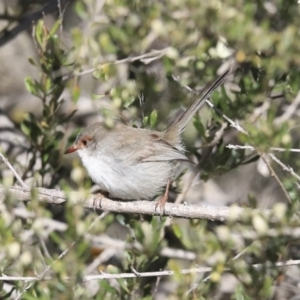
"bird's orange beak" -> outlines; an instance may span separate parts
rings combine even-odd
[[[78,150],[78,146],[76,145],[74,145],[70,147],[65,151],[65,155],[66,154],[72,153]]]

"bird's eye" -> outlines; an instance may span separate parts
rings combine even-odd
[[[87,140],[82,140],[82,143],[85,147],[87,144]]]

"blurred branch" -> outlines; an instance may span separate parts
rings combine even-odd
[[[56,9],[58,5],[58,1],[55,0],[53,1],[54,0],[50,1],[43,7],[39,10],[28,15],[22,16],[19,17],[17,21],[18,21],[18,25],[17,25],[13,28],[10,30],[3,30],[0,34],[0,47],[4,45],[13,39],[21,32],[25,30],[30,26],[36,21],[43,17],[46,14],[48,14],[52,12]],[[8,16],[7,18],[8,20],[15,19],[15,17]],[[2,16],[3,20],[4,16]]]
[[[240,132],[248,136],[250,134],[241,126],[240,126],[237,120],[235,122],[228,117],[224,114],[223,113],[223,112],[216,108],[214,104],[212,103],[207,99],[206,98],[206,103],[212,108],[220,115],[233,127]]]
[[[247,145],[235,145],[229,144],[225,147],[229,149],[233,149],[237,150],[242,149],[254,151],[256,150],[253,146]],[[291,152],[300,153],[300,149],[294,148],[287,148],[273,147],[268,148],[272,151],[283,152]]]
[[[82,277],[83,283],[93,280],[114,279],[125,279],[143,277],[171,276],[180,273],[180,274],[203,273],[210,272],[214,269],[211,267],[199,267],[197,268],[183,269],[178,272],[170,271],[169,270],[153,272],[139,272],[132,268],[132,273],[126,273],[114,274],[106,273],[102,272],[102,274],[96,275],[90,275]],[[27,277],[9,276],[2,274],[0,281],[25,281],[30,282],[51,280],[53,278],[50,276],[45,277],[29,276]],[[274,264],[270,264],[270,266],[283,267],[287,267],[296,265],[300,265],[300,260],[291,260],[284,262],[277,262]],[[253,264],[252,267],[256,269],[259,269],[269,264]],[[63,280],[70,280],[72,277],[67,277]],[[231,271],[228,268],[223,271]]]
[[[207,219],[213,221],[240,220],[252,213],[258,212],[268,219],[272,216],[272,210],[258,210],[248,208],[220,206],[196,205],[166,203],[165,208],[165,216],[192,219]],[[85,208],[120,213],[132,213],[148,215],[155,215],[160,216],[160,210],[155,211],[155,201],[117,201],[102,197],[101,202],[101,207],[96,207],[94,202],[97,202],[97,195],[90,196],[86,199],[80,199],[80,196],[76,196],[73,192],[71,199],[75,200],[68,199],[70,201],[74,204],[82,204]],[[17,186],[6,188],[0,185],[0,194],[4,195],[8,192],[21,201],[26,201],[30,200],[32,196],[33,191],[40,201],[53,204],[61,204],[67,201],[67,195],[63,191],[50,189],[36,188],[30,191]]]
[[[0,20],[13,21],[18,21],[19,19],[19,17],[17,16],[11,16],[7,14],[1,14],[0,16]]]
[[[47,266],[41,274],[35,277],[39,280],[22,280],[25,281],[29,282],[31,281],[15,299],[16,300],[22,299],[23,295],[31,288],[34,283],[34,281],[46,280],[50,277],[45,277],[48,271],[52,268],[54,264],[64,257],[75,245],[79,240],[81,240],[84,235],[81,235],[67,248],[49,265]],[[89,226],[85,232],[86,233],[87,233],[93,229],[96,224],[97,224],[99,220],[103,219],[108,213],[109,212],[104,212],[96,218]],[[0,280],[1,282],[1,278],[0,276]],[[6,279],[2,279],[2,281],[4,280]]]
[[[96,67],[86,70],[79,72],[74,72],[73,74],[69,74],[63,75],[63,80],[69,79],[70,77],[77,76],[83,76],[94,72],[102,66],[107,65],[113,64],[116,65],[126,63],[130,63],[134,62],[138,60],[145,64],[148,64],[164,56],[170,48],[171,47],[167,47],[160,50],[152,50],[151,52],[136,56],[130,57],[128,57],[124,59],[108,61],[98,63]]]
[[[95,71],[101,66],[108,64],[112,64],[116,65],[126,63],[131,63],[136,61],[139,60],[145,64],[148,64],[164,56],[167,51],[170,48],[169,47],[159,50],[152,50],[151,52],[136,56],[132,57],[128,57],[124,59],[118,60],[108,61],[99,63],[96,67],[91,69],[80,72],[75,73],[75,76],[82,76],[91,73]]]
[[[282,237],[280,236],[288,237],[291,239],[296,239],[298,240],[300,236],[300,228],[298,227],[286,226],[279,228],[271,228],[267,229],[264,233],[264,237],[275,238]],[[238,231],[234,230],[231,233],[233,237],[247,239],[256,241],[257,240],[261,237],[261,234],[254,230],[248,229],[243,228],[243,229]]]
[[[0,153],[0,157],[1,159],[13,173],[18,182],[19,182],[24,189],[29,190],[30,190],[30,189],[21,178],[16,171],[9,162],[6,157],[5,158],[1,152]]]
[[[258,151],[258,153],[265,164],[268,168],[271,174],[271,176],[273,176],[281,188],[289,202],[290,203],[292,203],[292,199],[290,197],[288,192],[285,188],[283,184],[277,174],[269,161],[268,157],[263,153],[259,153]],[[271,156],[271,153],[269,153],[269,156]]]
[[[106,235],[94,236],[87,234],[85,236],[85,240],[94,247],[109,249],[117,249],[118,251],[122,251],[130,249],[134,249],[138,251],[142,251],[143,247],[141,244],[136,241],[134,243],[130,243],[123,241],[119,239],[114,239]],[[179,259],[188,260],[192,261],[196,259],[196,255],[194,252],[181,249],[172,248],[168,247],[165,247],[160,250],[159,254],[162,256],[172,258]]]
[[[272,153],[268,153],[268,154],[271,158],[273,160],[282,167],[283,170],[288,172],[299,181],[300,181],[300,176],[294,172],[293,168],[292,168],[288,166],[287,166],[282,162]]]
[[[296,97],[292,103],[290,104],[286,110],[282,115],[278,117],[274,120],[274,124],[278,126],[279,125],[285,122],[289,119],[290,119],[297,109],[297,108],[300,103],[300,93],[299,91]]]
[[[288,172],[294,177],[298,180],[300,181],[300,176],[296,173],[294,171],[292,167],[287,166],[281,161],[272,153],[268,153],[268,156],[273,160],[279,165],[281,166],[284,171]],[[239,149],[247,149],[252,151],[256,151],[257,150],[253,147],[248,145],[234,145],[230,144],[226,146],[227,148],[232,149],[238,150]],[[300,149],[290,148],[286,148],[270,147],[271,152],[272,151],[285,152],[283,151],[299,153],[300,151]]]
[[[191,251],[188,251],[180,249],[176,249],[168,247],[164,247],[160,252],[161,257],[162,256],[171,258],[176,259],[188,260],[192,261],[196,259],[196,254]]]

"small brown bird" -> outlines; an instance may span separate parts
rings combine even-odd
[[[165,132],[160,132],[146,129],[130,127],[122,124],[118,124],[111,129],[106,128],[103,124],[97,123],[87,126],[78,136],[74,145],[67,149],[65,153],[71,153],[77,151],[84,165],[93,181],[100,187],[102,191],[106,192],[112,197],[126,200],[150,200],[166,191],[159,204],[163,208],[168,196],[168,192],[171,180],[177,175],[178,161],[187,160],[184,147],[182,143],[181,134],[188,122],[210,96],[216,88],[222,84],[231,70],[228,70],[215,80],[200,96]]]

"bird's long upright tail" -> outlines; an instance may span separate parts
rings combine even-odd
[[[202,92],[197,100],[193,103],[186,110],[169,128],[166,133],[166,134],[170,134],[170,131],[175,132],[179,134],[182,132],[189,121],[193,116],[202,106],[205,102],[205,100],[209,98],[214,91],[222,84],[230,72],[230,68],[228,70],[218,77],[212,84],[202,91]]]

